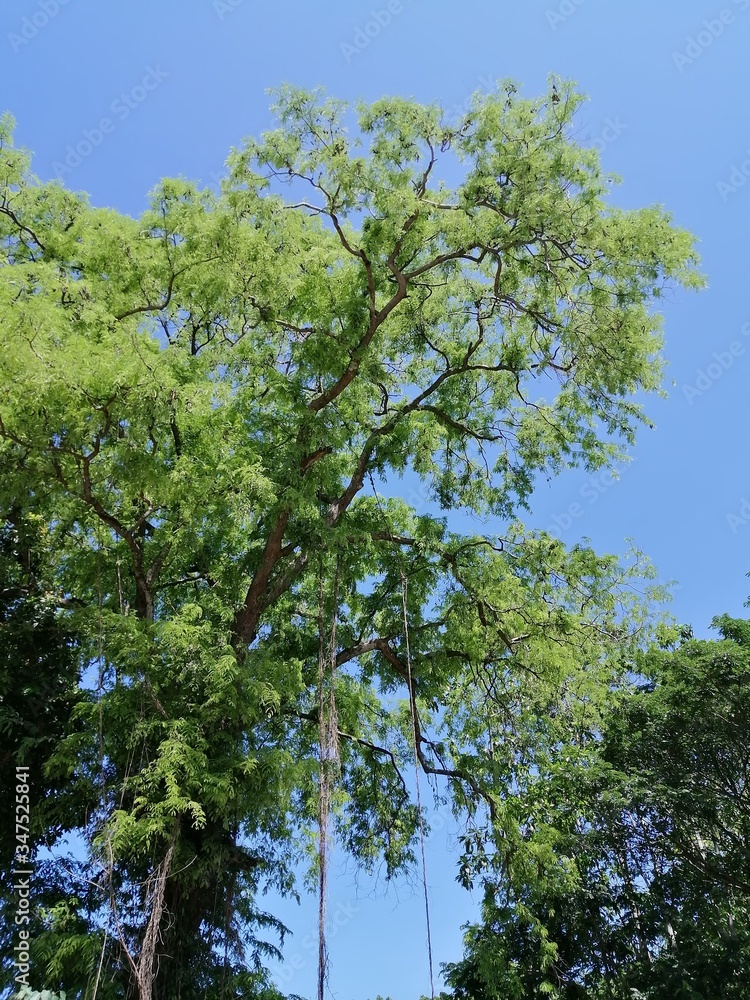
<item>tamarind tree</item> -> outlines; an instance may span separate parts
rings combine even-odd
[[[617,461],[645,419],[641,396],[660,387],[660,320],[654,305],[665,285],[700,286],[692,240],[658,207],[629,212],[611,206],[596,152],[576,142],[572,123],[581,98],[568,84],[532,101],[502,82],[457,121],[444,122],[439,108],[390,97],[358,108],[288,87],[278,92],[278,127],[234,150],[220,194],[184,180],[162,180],[140,219],[90,206],[84,196],[36,179],[5,118],[0,153],[0,380],[0,502],[8,530],[19,525],[46,549],[43,598],[59,629],[60,667],[46,650],[37,668],[52,675],[75,655],[79,677],[64,728],[36,776],[50,790],[33,811],[38,843],[52,849],[67,836],[87,845],[65,863],[38,863],[32,952],[37,983],[73,996],[173,998],[277,995],[263,967],[279,922],[258,905],[263,888],[294,893],[296,868],[316,841],[321,710],[336,746],[331,801],[334,835],[365,867],[383,863],[393,873],[411,862],[419,817],[405,772],[415,744],[419,766],[490,851],[528,850],[512,798],[534,763],[535,719],[562,732],[583,715],[593,719],[651,629],[650,599],[631,585],[650,571],[639,557],[631,564],[522,526],[536,480],[575,466],[594,470]],[[469,511],[495,525],[492,534],[460,534],[450,528],[449,511]],[[422,482],[427,501],[407,504],[402,484]],[[23,675],[4,663],[3,690],[17,690]]]

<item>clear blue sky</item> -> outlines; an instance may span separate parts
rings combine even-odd
[[[555,528],[567,543],[586,534],[599,550],[621,552],[631,536],[656,564],[662,579],[677,581],[673,612],[703,636],[714,613],[741,613],[750,588],[750,482],[747,441],[750,412],[750,302],[748,298],[750,223],[750,0],[628,0],[527,0],[516,4],[501,0],[338,0],[310,4],[297,0],[132,0],[115,4],[91,0],[6,0],[0,11],[0,109],[10,109],[18,121],[17,140],[35,152],[35,171],[46,179],[60,170],[67,185],[90,192],[93,202],[135,214],[143,210],[146,193],[160,177],[180,174],[209,183],[219,172],[231,145],[269,125],[265,88],[284,83],[325,86],[335,97],[375,99],[388,92],[459,109],[472,91],[499,77],[514,77],[529,96],[543,91],[548,73],[575,80],[590,98],[579,117],[581,133],[602,147],[605,167],[624,177],[613,198],[624,206],[664,203],[679,224],[697,233],[710,288],[701,294],[680,293],[665,303],[669,399],[649,406],[657,430],[643,432],[619,481],[572,473],[539,491],[530,524]],[[378,995],[413,1000],[427,987],[423,916],[418,887],[386,890],[347,871],[335,880],[331,911],[341,927],[331,939],[332,991],[337,1000],[363,1000]],[[471,914],[471,902],[456,888],[447,827],[433,836],[429,857],[436,957],[446,960],[460,955],[460,923]],[[316,956],[305,937],[313,929],[313,907],[283,909],[295,933],[288,954],[297,957],[284,980],[285,989],[312,996]],[[72,170],[65,166],[66,148],[90,137],[105,117],[110,128]]]

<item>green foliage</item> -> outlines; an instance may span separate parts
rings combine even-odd
[[[715,620],[723,638],[715,642],[688,640],[673,650],[654,649],[638,663],[645,680],[616,701],[594,731],[576,733],[543,764],[528,790],[518,795],[518,807],[525,817],[523,868],[507,849],[481,861],[486,888],[483,924],[468,929],[465,959],[447,969],[455,1000],[548,994],[561,998],[697,998],[745,996],[750,964],[750,864],[746,776],[749,764],[746,735],[750,717],[750,623],[723,617]],[[536,873],[527,866],[531,857],[539,862]],[[552,848],[540,853],[540,842]],[[505,878],[496,874],[504,864]]]
[[[14,1000],[66,1000],[66,996],[65,992],[57,993],[47,990],[37,991],[26,987],[22,987],[15,995]]]
[[[416,706],[419,762],[482,843],[515,844],[519,876],[554,868],[556,845],[546,829],[529,846],[510,789],[531,787],[536,768],[573,726],[594,727],[652,625],[651,604],[662,596],[641,556],[621,562],[525,529],[518,519],[538,478],[576,465],[593,470],[617,460],[645,418],[637,396],[659,389],[661,362],[657,299],[666,285],[699,286],[693,241],[659,208],[628,212],[611,209],[596,153],[572,139],[578,95],[567,86],[559,99],[523,100],[509,83],[478,97],[462,121],[446,125],[439,109],[391,97],[357,109],[288,87],[277,95],[278,128],[232,152],[230,177],[219,196],[183,180],[163,180],[139,220],[90,206],[84,197],[32,177],[27,154],[12,145],[10,119],[1,124],[0,267],[0,504],[45,538],[45,647],[58,652],[59,692],[69,709],[58,729],[30,728],[18,744],[25,753],[46,740],[36,780],[56,790],[51,839],[73,831],[88,845],[85,864],[36,885],[37,966],[46,983],[83,998],[91,984],[92,957],[101,942],[102,981],[114,998],[138,995],[137,979],[153,981],[153,998],[273,995],[261,966],[274,947],[264,933],[284,931],[256,902],[266,888],[294,893],[297,863],[309,847],[317,816],[319,619],[337,621],[334,684],[340,760],[333,819],[338,838],[367,866],[384,861],[389,874],[411,862],[418,817],[402,773],[412,755],[410,701]],[[502,536],[461,536],[448,530],[443,514],[458,509],[499,518]],[[431,507],[370,494],[403,475],[423,482]],[[410,691],[402,602],[405,580],[413,685]],[[645,599],[631,585],[645,578]]]
[[[24,765],[33,773],[38,773],[61,737],[69,731],[72,710],[80,698],[77,688],[79,673],[75,634],[59,613],[51,575],[48,532],[41,519],[33,515],[27,517],[17,507],[6,509],[0,524],[0,730],[2,737],[0,780],[4,798],[13,801],[16,766]],[[0,857],[6,866],[13,852],[13,832],[4,825],[13,821],[9,812],[2,820]],[[40,788],[30,787],[32,814],[40,805]]]

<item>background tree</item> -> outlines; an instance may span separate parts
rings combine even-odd
[[[3,802],[9,804],[0,821],[0,867],[5,885],[14,881],[9,874],[12,867],[25,868],[22,855],[16,856],[16,848],[29,844],[17,837],[15,810],[9,807],[16,799],[16,765],[24,765],[36,779],[29,786],[31,836],[35,841],[49,844],[84,823],[87,798],[80,788],[74,793],[66,781],[40,781],[44,766],[61,740],[77,729],[70,716],[83,697],[79,689],[80,669],[76,637],[58,613],[60,603],[67,603],[54,591],[46,535],[46,526],[41,519],[24,515],[15,507],[0,522],[0,731],[2,735],[0,786]],[[16,898],[7,891],[2,896],[0,947],[5,956],[14,954]],[[60,904],[67,895],[49,870],[47,879],[38,881],[37,892],[45,907]],[[41,932],[41,920],[35,919],[34,933]]]
[[[580,732],[550,754],[538,756],[539,774],[516,806],[526,818],[527,848],[553,847],[536,873],[518,869],[512,857],[502,856],[512,877],[494,886],[488,879],[483,924],[468,928],[466,958],[451,967],[447,976],[455,998],[529,997],[544,994],[567,999],[743,997],[750,968],[750,902],[747,781],[749,759],[746,734],[750,716],[750,623],[722,616],[713,622],[723,637],[716,641],[687,640],[674,650],[652,650],[638,665],[643,681],[606,713],[600,731]],[[491,868],[483,855],[483,870]]]
[[[317,812],[320,649],[333,647],[322,682],[333,689],[339,776],[333,805],[336,834],[365,866],[384,859],[390,872],[409,862],[418,818],[403,773],[415,737],[418,761],[474,829],[488,823],[495,837],[515,835],[518,825],[504,798],[527,765],[527,747],[517,737],[554,702],[574,713],[596,712],[648,630],[649,609],[628,583],[648,570],[525,530],[518,520],[537,478],[575,465],[595,470],[617,459],[644,418],[635,395],[660,385],[659,320],[652,307],[666,283],[698,286],[692,239],[657,208],[626,212],[609,207],[596,153],[571,138],[578,96],[569,85],[536,101],[520,98],[513,84],[502,84],[457,122],[443,123],[440,110],[392,97],[361,108],[352,132],[344,104],[289,88],[278,95],[279,127],[231,154],[231,177],[219,197],[185,181],[163,180],[140,220],[90,207],[84,197],[35,180],[4,123],[0,204],[1,441],[2,499],[46,526],[59,611],[77,637],[84,695],[45,772],[50,781],[68,780],[89,801],[80,830],[88,845],[90,899],[75,912],[101,943],[101,977],[117,996],[202,998],[263,989],[261,928],[275,922],[256,907],[262,887],[293,892],[295,864],[312,845]],[[459,536],[440,517],[384,494],[386,481],[408,473],[421,478],[438,507],[499,517],[503,536]],[[37,967],[49,987],[65,986],[64,948],[48,937]]]

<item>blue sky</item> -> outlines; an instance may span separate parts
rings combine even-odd
[[[750,589],[750,483],[747,441],[750,410],[750,302],[747,295],[750,233],[750,75],[746,70],[750,38],[750,0],[689,0],[657,4],[643,0],[528,0],[514,4],[497,0],[332,0],[310,4],[297,0],[130,0],[129,4],[76,0],[6,0],[0,11],[0,106],[17,116],[17,140],[34,151],[36,174],[88,191],[94,203],[137,214],[145,207],[146,192],[163,176],[182,175],[212,183],[232,145],[270,125],[266,88],[285,82],[306,86],[322,84],[334,96],[353,99],[398,94],[460,110],[471,92],[498,78],[513,77],[528,96],[542,92],[549,72],[575,81],[590,99],[579,114],[580,134],[601,148],[604,165],[624,178],[612,199],[627,208],[662,202],[678,223],[697,234],[710,287],[704,293],[678,293],[665,301],[668,399],[649,402],[656,430],[644,429],[619,479],[572,472],[538,491],[529,524],[553,528],[567,544],[587,535],[598,550],[622,552],[632,537],[657,566],[662,580],[676,580],[673,613],[704,636],[711,618],[722,611],[740,615]],[[337,932],[331,935],[332,993],[340,1000],[363,1000],[378,995],[407,1000],[428,989],[420,888],[359,880],[342,861],[330,906]],[[455,885],[449,823],[432,837],[428,859],[436,958],[449,961],[460,955],[460,923],[472,913],[471,901]],[[284,987],[312,996],[316,953],[307,936],[313,930],[313,905],[283,908],[294,933]],[[78,163],[68,150],[82,142],[85,153]]]

